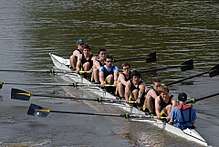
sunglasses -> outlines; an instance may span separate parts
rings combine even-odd
[[[129,70],[131,68],[127,67],[125,68],[122,69],[124,70]]]

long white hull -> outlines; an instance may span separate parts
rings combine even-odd
[[[176,135],[186,139],[190,141],[193,141],[200,144],[204,146],[207,146],[207,143],[203,137],[194,129],[188,129],[182,130],[173,126],[169,124],[156,119],[131,119],[132,121],[145,122],[152,124],[158,127]],[[53,62],[53,63],[57,69],[69,72],[70,71],[71,71],[68,67],[69,63],[70,65],[69,59],[65,59],[56,55],[49,53],[51,54],[49,54]],[[75,73],[70,73],[72,74],[66,74],[67,81],[71,82],[75,82],[82,83],[91,84],[91,82],[86,79]],[[105,91],[99,87],[94,87],[96,88],[92,89],[92,93],[93,93],[101,97],[109,98],[111,99],[115,99],[117,98],[113,95]],[[127,112],[135,114],[139,114],[144,115],[144,112],[141,111],[134,107],[131,107],[127,104],[114,104],[121,108]]]

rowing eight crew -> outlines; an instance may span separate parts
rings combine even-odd
[[[113,58],[107,54],[107,49],[100,49],[97,55],[93,56],[91,52],[91,48],[80,38],[77,42],[77,49],[73,51],[73,52],[70,58],[70,67],[78,73],[82,70],[84,72],[84,76],[88,78],[91,73],[91,80],[95,83],[99,83],[103,88],[105,84],[115,85],[115,95],[125,99],[127,102],[133,101],[144,111],[151,114],[156,115],[158,119],[165,116],[168,121],[175,126],[182,129],[194,127],[194,122],[196,118],[196,112],[190,104],[186,104],[187,96],[185,93],[180,93],[178,96],[178,102],[170,95],[168,87],[163,84],[157,79],[152,80],[153,87],[148,88],[143,81],[139,72],[135,71],[131,72],[131,68],[130,64],[126,63],[122,64],[122,72],[120,72],[117,66],[113,65]]]

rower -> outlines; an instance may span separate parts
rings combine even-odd
[[[167,86],[163,85],[162,84],[159,88],[160,94],[156,99],[155,97],[155,112],[159,120],[162,116],[165,117],[169,117],[171,110],[173,106],[176,106],[176,102],[173,98],[173,96],[169,94],[169,90]]]
[[[92,77],[92,81],[94,81],[96,83],[100,83],[99,80],[99,70],[101,66],[104,66],[106,58],[107,50],[105,48],[101,48],[100,50],[99,48],[98,55],[93,57],[93,68]]]
[[[132,101],[136,101],[139,105],[144,97],[145,91],[145,85],[142,80],[141,77],[140,73],[138,71],[134,70],[131,75],[131,78],[128,82],[125,88],[125,99],[127,102]]]
[[[83,47],[85,43],[84,40],[80,39],[79,38],[76,42],[77,46],[77,49],[75,49],[70,57],[70,68],[73,70],[77,69],[76,68],[76,66],[79,56],[82,55],[83,51]]]
[[[92,68],[93,64],[92,57],[91,49],[89,45],[85,44],[83,47],[83,53],[79,55],[78,60],[76,66],[76,72],[79,73],[79,71],[86,71],[86,73],[90,73],[92,72]]]
[[[145,100],[143,106],[143,111],[149,110],[148,111],[150,112],[148,113],[155,114],[155,99],[160,95],[159,88],[161,84],[160,80],[157,78],[153,78],[152,80],[152,84],[153,84],[151,88],[148,90],[144,92],[146,92],[145,96]]]
[[[113,65],[113,58],[111,56],[107,55],[106,58],[105,65],[100,67],[99,72],[99,78],[101,86],[105,87],[103,86],[106,84],[115,85],[116,87],[116,83],[118,78],[118,67]]]
[[[124,98],[125,88],[128,84],[128,80],[130,80],[131,76],[131,70],[130,72],[131,65],[127,63],[123,63],[125,64],[122,64],[122,72],[120,72],[118,78],[116,88],[116,95],[117,95],[122,98]]]
[[[194,123],[196,119],[196,110],[192,108],[192,105],[190,104],[186,104],[187,98],[187,97],[186,93],[179,93],[178,98],[179,103],[174,107],[173,108],[171,112],[170,119],[169,123],[174,125],[174,126],[179,128],[182,129],[190,128],[194,128]]]

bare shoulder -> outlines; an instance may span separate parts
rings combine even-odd
[[[160,96],[157,96],[155,99],[155,101],[160,102]]]
[[[95,56],[92,56],[91,60],[96,61],[97,60],[97,56],[93,55]]]
[[[131,80],[127,81],[127,86],[130,87],[131,87],[131,81],[129,81]]]
[[[82,54],[79,54],[78,57],[81,61],[82,58]]]
[[[73,53],[74,56],[76,56],[80,55],[80,52],[78,50],[74,50]]]

